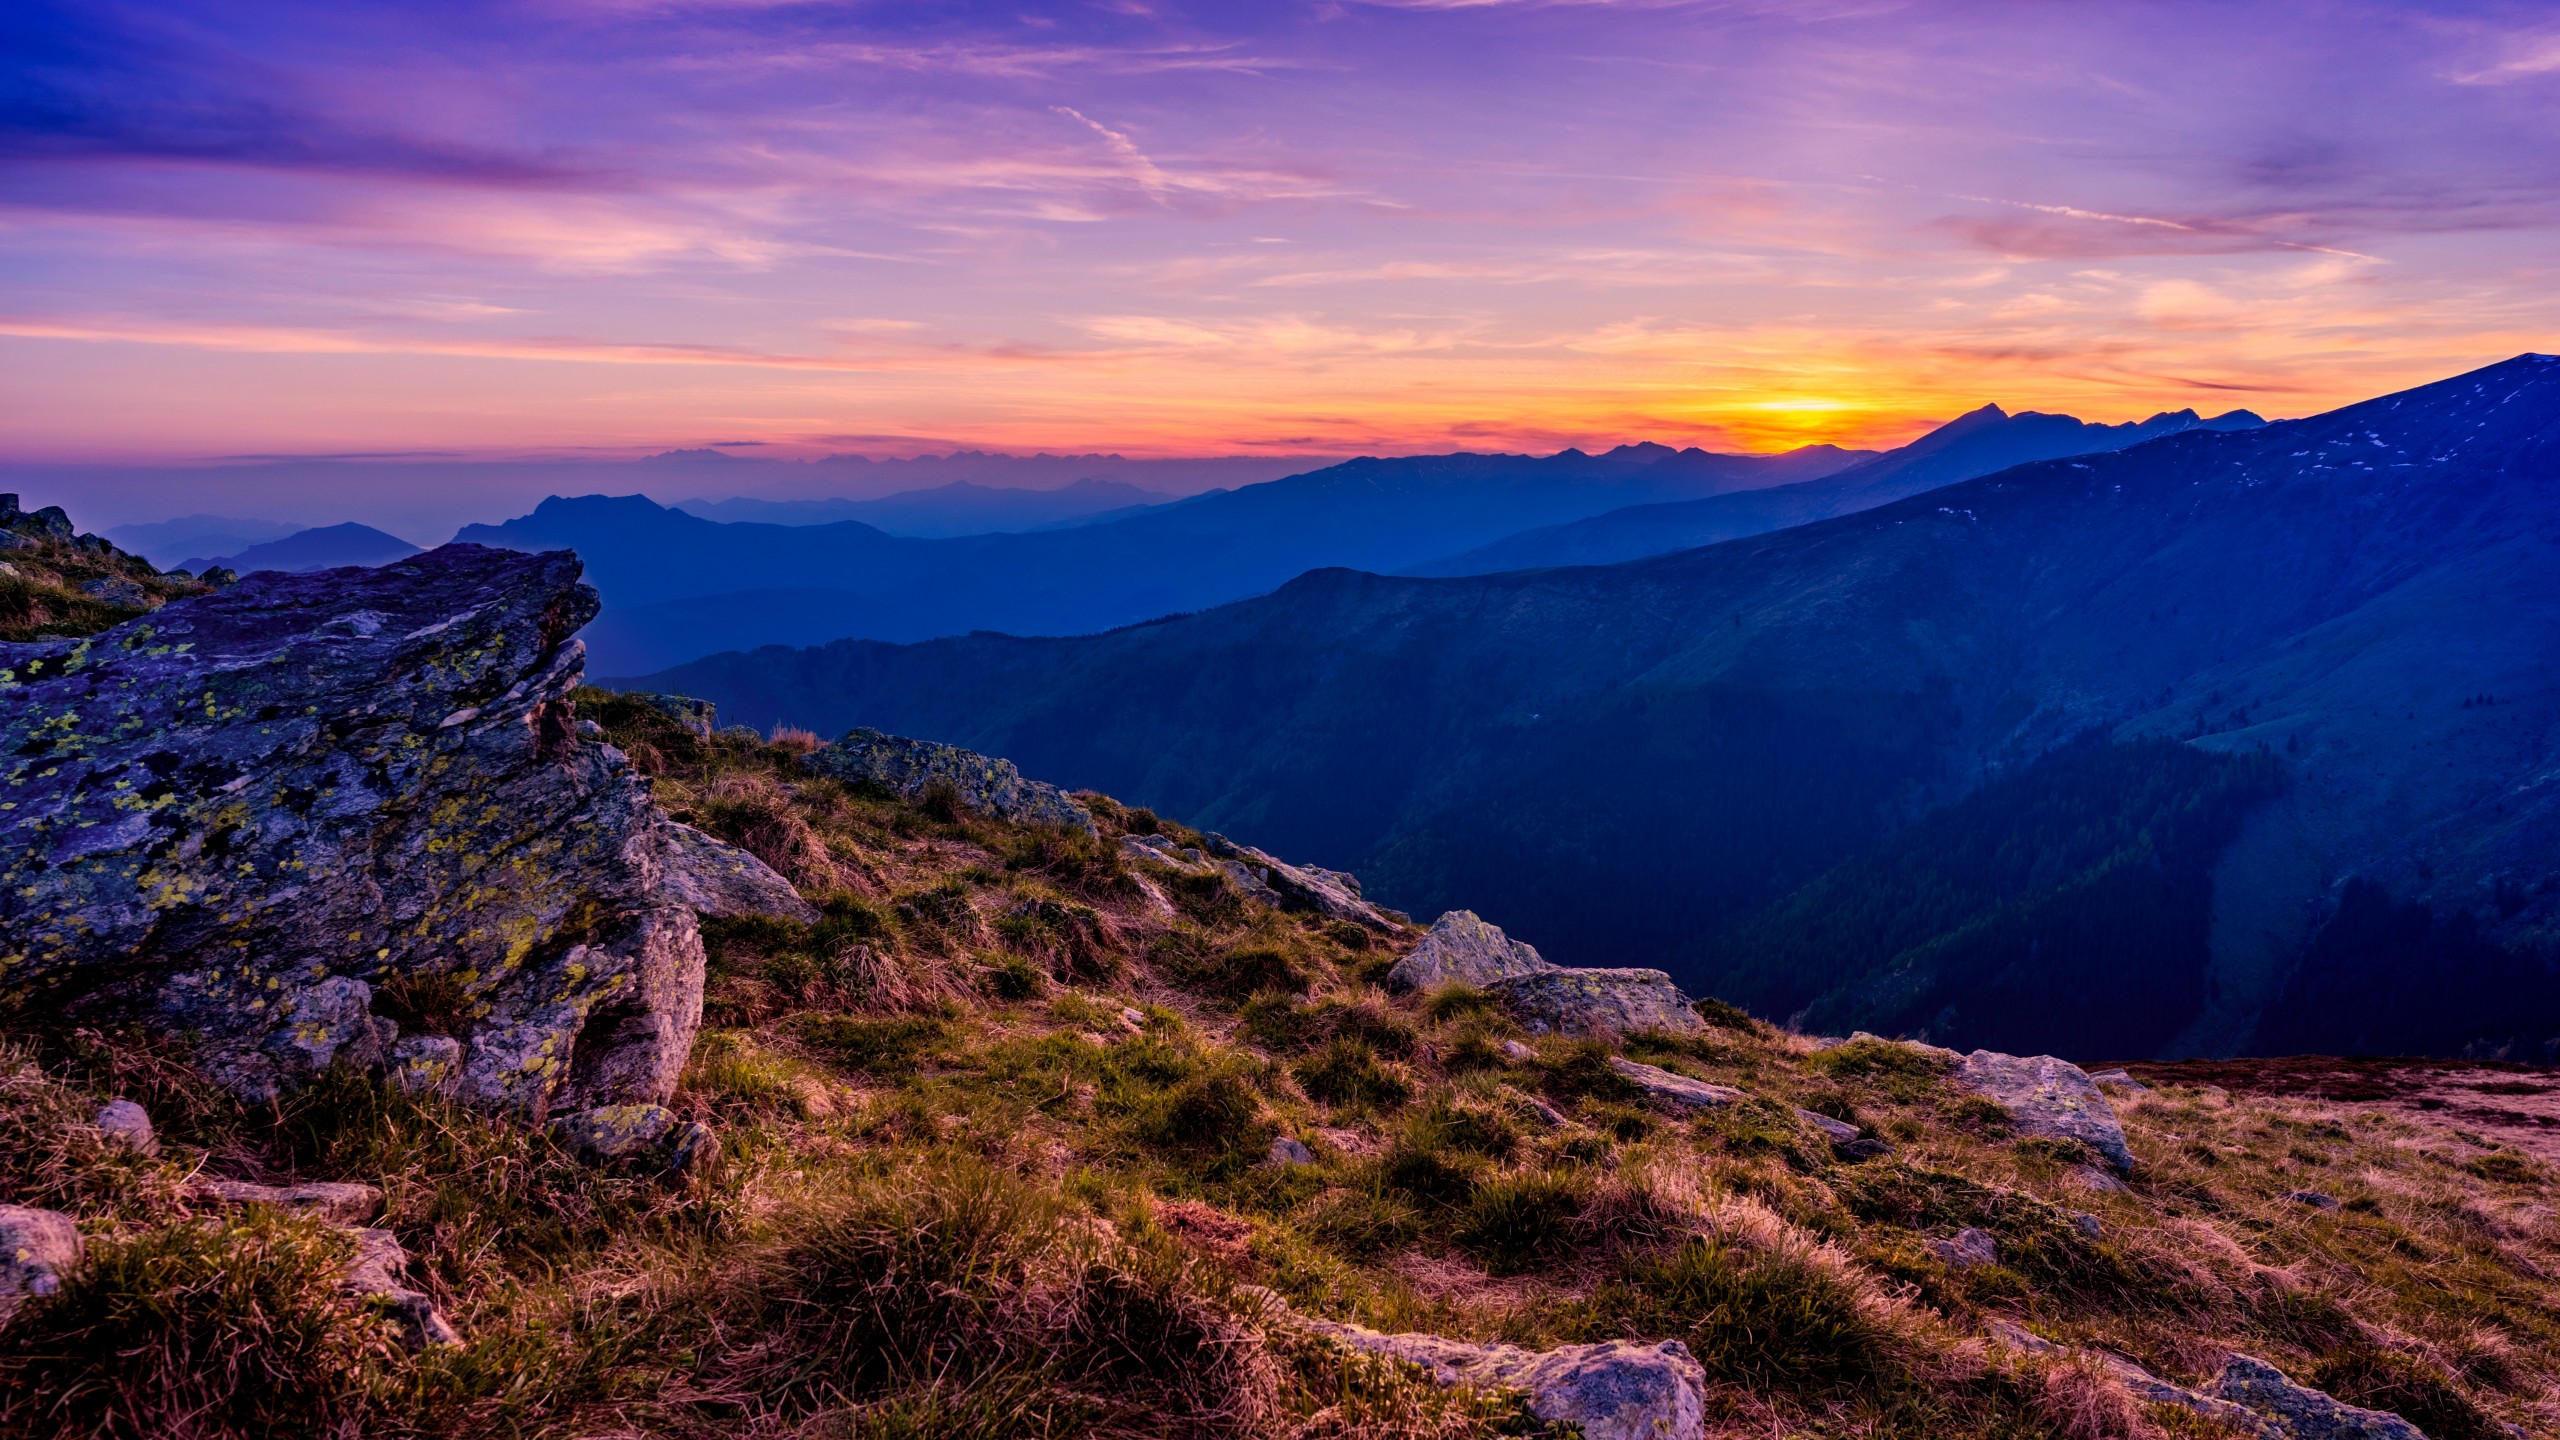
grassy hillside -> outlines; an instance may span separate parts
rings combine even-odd
[[[184,595],[202,593],[207,587],[189,575],[164,575],[149,563],[94,536],[77,535],[59,509],[21,513],[13,494],[0,503],[0,641],[26,641],[45,636],[94,634]]]
[[[1715,1005],[1705,1033],[1586,1043],[1527,1036],[1465,988],[1392,999],[1375,982],[1412,938],[1271,910],[1210,878],[1126,858],[1123,833],[1196,834],[1094,796],[1100,838],[1022,828],[802,777],[807,737],[696,739],[644,706],[585,691],[582,711],[655,776],[662,804],[761,855],[824,907],[821,923],[716,927],[704,1032],[675,1105],[721,1133],[722,1163],[682,1181],[582,1169],[533,1132],[341,1075],[266,1112],[222,1100],[165,1050],[126,1036],[15,1029],[0,1040],[0,1202],[70,1210],[90,1239],[86,1276],[0,1329],[0,1433],[15,1435],[1077,1436],[1462,1437],[1537,1433],[1515,1396],[1446,1391],[1293,1330],[1264,1291],[1304,1314],[1531,1345],[1614,1337],[1684,1340],[1710,1376],[1710,1434],[1941,1437],[2203,1436],[2221,1433],[2189,1412],[2141,1405],[2101,1365],[1989,1339],[2003,1322],[2193,1382],[2238,1348],[2351,1399],[2403,1409],[2441,1440],[2560,1426],[2560,1242],[2544,1160],[2412,1112],[2187,1082],[2119,1099],[2139,1166],[2128,1191],[2086,1189],[2086,1154],[2016,1136],[1925,1049],[1867,1040],[1824,1049]],[[411,1357],[330,1282],[344,1242],[314,1224],[190,1200],[195,1175],[379,1184],[393,1228],[468,1343]],[[1648,1108],[1607,1063],[1614,1053],[1748,1091],[1749,1100],[1692,1118]],[[141,1100],[161,1126],[158,1159],[119,1151],[88,1119],[109,1095]],[[1843,1161],[1792,1106],[1858,1122],[1894,1146],[1862,1164]],[[1999,1262],[1961,1267],[1932,1246],[1970,1228],[1995,1237]],[[1305,1142],[1313,1164],[1268,1164],[1277,1136]]]

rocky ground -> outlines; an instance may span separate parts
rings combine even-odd
[[[1062,796],[998,762],[888,737],[723,731],[702,707],[565,687],[526,743],[615,796],[626,765],[668,824],[737,848],[706,851],[653,822],[624,830],[633,878],[597,888],[512,969],[458,969],[467,929],[391,971],[359,955],[376,1044],[247,1090],[203,1045],[275,1046],[172,1028],[151,1007],[13,990],[0,1049],[0,1425],[3,1435],[1088,1436],[2028,1436],[2479,1437],[2560,1433],[2560,1231],[2538,1124],[2542,1071],[2298,1061],[2089,1074],[2059,1061],[1790,1034],[1640,970],[1565,971],[1463,912],[1423,924],[1371,905],[1357,884],[1092,795]],[[493,1103],[433,1067],[393,1063],[401,1043],[465,1070],[534,976],[577,993],[576,949],[618,934],[608,902],[652,915],[687,896],[699,920],[701,1027],[678,1074],[610,1104]],[[563,1069],[621,1022],[609,1006],[559,1020]],[[721,906],[712,891],[771,873],[798,892],[793,905]],[[144,927],[130,952],[145,973],[194,974]],[[496,745],[430,715],[421,745]],[[540,842],[509,830],[482,869]]]

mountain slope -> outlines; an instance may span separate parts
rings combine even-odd
[[[1561,565],[1606,564],[1754,535],[1855,512],[2024,463],[2115,450],[2191,429],[2243,430],[2265,423],[2248,411],[2234,411],[2207,421],[2188,409],[2117,425],[2091,424],[2070,416],[2027,412],[2014,416],[1988,404],[1896,450],[1820,478],[1762,490],[1690,501],[1634,506],[1566,524],[1527,531],[1474,550],[1407,569],[1404,574],[1464,575]]]
[[[498,526],[466,526],[457,539],[521,549],[577,549],[608,607],[589,640],[599,672],[628,672],[734,647],[850,636],[907,641],[986,628],[1033,634],[1078,634],[1263,593],[1312,568],[1337,564],[1388,571],[1528,527],[1608,510],[1639,500],[1695,496],[1797,480],[1860,458],[1823,446],[1776,456],[1733,456],[1630,445],[1598,456],[1571,451],[1548,457],[1465,455],[1360,461],[1142,511],[1123,519],[1062,530],[930,540],[896,537],[859,522],[793,526],[712,523],[635,497],[550,499],[530,515]]]
[[[2547,660],[2560,650],[2560,360],[2527,356],[2446,382],[2260,431],[2183,433],[2125,451],[2038,463],[1829,522],[1621,565],[1435,580],[1320,571],[1258,601],[1066,641],[977,636],[906,647],[858,643],[713,658],[651,679],[756,721],[875,725],[1009,755],[1031,772],[1168,807],[1271,848],[1363,873],[1389,901],[1424,913],[1460,898],[1501,897],[1488,914],[1567,962],[1663,963],[1692,983],[1713,984],[1712,937],[1931,809],[2093,727],[2283,756],[2291,787],[2248,818],[2216,864],[2205,1007],[2144,1046],[2229,1051],[2250,1044],[2342,876],[2363,873],[2404,899],[2466,914],[2503,895],[2491,927],[2503,943],[2548,944],[2560,905],[2560,797],[2543,779],[2560,760],[2560,694]],[[2476,1039],[2525,1019],[2482,999]]]
[[[1040,490],[986,486],[967,480],[865,500],[838,498],[790,501],[743,498],[683,501],[671,507],[713,521],[810,525],[855,519],[892,535],[932,538],[1027,530],[1063,523],[1078,523],[1171,502],[1175,496],[1119,482],[1086,478],[1056,489]]]
[[[189,560],[180,567],[199,573],[212,566],[225,566],[243,575],[263,570],[301,572],[350,566],[376,566],[419,553],[421,548],[396,536],[359,523],[349,522],[331,526],[300,530],[282,538],[255,545],[228,556]]]

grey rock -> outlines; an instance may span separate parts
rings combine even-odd
[[[801,897],[788,881],[745,851],[719,841],[690,826],[670,821],[667,825],[662,880],[666,893],[704,916],[715,918],[767,917],[814,925],[821,917],[821,911]]]
[[[1522,1096],[1524,1106],[1543,1128],[1551,1130],[1561,1129],[1570,1123],[1568,1117],[1559,1109],[1543,1098],[1533,1095]]]
[[[671,1175],[688,1173],[713,1161],[718,1153],[718,1142],[706,1126],[684,1120],[661,1105],[623,1105],[601,1107],[556,1118],[550,1124],[550,1134],[566,1149],[583,1160],[597,1164],[641,1163]]]
[[[2099,1240],[2104,1238],[2104,1225],[2099,1217],[2089,1212],[2065,1210],[2064,1214],[2073,1226],[2088,1239]]]
[[[1388,1357],[1420,1368],[1435,1384],[1514,1389],[1524,1394],[1531,1414],[1544,1423],[1576,1425],[1585,1440],[1703,1440],[1705,1372],[1680,1341],[1615,1341],[1534,1351],[1508,1345],[1465,1342],[1427,1334],[1388,1334],[1338,1322],[1303,1318],[1298,1323],[1349,1348]]]
[[[1055,786],[1025,778],[1011,762],[952,746],[902,737],[857,727],[838,740],[809,753],[801,762],[808,771],[852,783],[877,785],[911,802],[944,788],[963,809],[1018,823],[1057,825],[1090,834],[1099,833],[1092,816]]]
[[[1271,1143],[1267,1158],[1268,1163],[1280,1167],[1303,1166],[1317,1163],[1313,1151],[1303,1143],[1289,1136],[1277,1136]]]
[[[1532,1031],[1582,1035],[1612,1035],[1648,1029],[1687,1032],[1705,1028],[1669,975],[1657,970],[1559,968],[1501,979],[1487,987],[1515,1018]]]
[[[160,1149],[149,1113],[135,1101],[119,1098],[109,1102],[99,1110],[93,1122],[99,1130],[134,1153],[146,1157],[156,1156]]]
[[[2125,1193],[2128,1187],[2113,1174],[2095,1167],[2082,1165],[2070,1167],[2065,1177],[2079,1188],[2102,1193]]]
[[[5,1325],[27,1300],[57,1293],[65,1281],[79,1269],[85,1250],[77,1225],[70,1216],[54,1211],[0,1204],[0,1325]]]
[[[349,1182],[309,1182],[279,1186],[234,1180],[200,1179],[191,1187],[190,1196],[202,1202],[234,1207],[264,1204],[292,1214],[346,1226],[362,1226],[380,1215],[384,1199],[375,1186]]]
[[[1992,1334],[2012,1349],[2039,1356],[2069,1356],[2092,1362],[2122,1384],[2131,1395],[2145,1403],[2177,1407],[2205,1418],[2227,1430],[2259,1440],[2296,1440],[2293,1436],[2252,1409],[2168,1382],[2130,1361],[2106,1351],[2074,1349],[2035,1335],[2012,1322],[1994,1319],[1989,1326]]]
[[[625,698],[644,704],[670,717],[682,728],[698,739],[709,741],[715,730],[716,708],[712,702],[682,695],[647,692],[623,692]]]
[[[1165,865],[1187,873],[1204,873],[1220,868],[1199,850],[1179,846],[1169,837],[1157,835],[1124,835],[1119,842],[1122,853],[1128,859]]]
[[[2244,1407],[2276,1421],[2292,1440],[2427,1440],[2422,1430],[2396,1414],[2350,1406],[2318,1390],[2294,1384],[2276,1368],[2252,1357],[2233,1354],[2208,1391],[2210,1397]]]
[[[0,645],[0,777],[14,810],[0,833],[0,919],[11,991],[41,997],[46,1019],[86,1024],[134,1022],[191,1037],[208,1073],[246,1100],[262,1104],[333,1064],[382,1064],[398,1036],[371,1010],[374,989],[391,977],[453,976],[470,1001],[458,1095],[474,1103],[532,1114],[670,1096],[698,1024],[703,961],[695,910],[703,838],[677,832],[618,751],[578,736],[570,695],[584,669],[576,631],[598,608],[574,557],[453,545],[370,570],[260,575],[216,594],[182,600],[93,637]]]
[[[1647,1099],[1683,1110],[1718,1109],[1748,1097],[1743,1091],[1690,1078],[1653,1066],[1614,1056],[1609,1063],[1612,1070],[1635,1085]]]
[[[403,1281],[411,1258],[393,1233],[388,1230],[350,1227],[357,1248],[341,1286],[349,1294],[378,1304],[401,1331],[403,1340],[413,1352],[434,1346],[461,1344],[461,1336],[428,1295],[408,1287]]]
[[[2093,1073],[2090,1077],[2092,1081],[2101,1085],[2110,1085],[2138,1093],[2146,1093],[2152,1088],[2122,1069],[2118,1068]]]
[[[449,1098],[459,1087],[465,1052],[461,1042],[445,1036],[424,1035],[403,1038],[393,1045],[388,1069],[390,1082],[404,1093]]]
[[[1418,945],[1397,961],[1385,978],[1386,988],[1397,992],[1427,989],[1454,982],[1481,987],[1515,975],[1532,974],[1559,968],[1544,960],[1533,946],[1515,939],[1470,911],[1460,910],[1443,913]]]
[[[147,608],[150,599],[139,584],[128,578],[117,576],[89,580],[79,587],[81,592],[106,604],[123,608]]]
[[[2080,1068],[2051,1056],[2017,1057],[1978,1049],[1965,1058],[1954,1079],[1999,1105],[2022,1136],[2079,1142],[2123,1174],[2131,1171],[2134,1161],[2111,1103]]]
[[[738,724],[721,727],[715,731],[712,738],[747,746],[760,745],[764,740],[763,734],[750,726]]]
[[[1926,1246],[1934,1256],[1949,1267],[1960,1270],[1997,1264],[1999,1257],[1997,1239],[1988,1232],[1975,1228],[1966,1228],[1949,1238],[1933,1239]]]
[[[1862,1137],[1858,1127],[1808,1109],[1798,1107],[1793,1111],[1799,1121],[1820,1133],[1835,1148],[1854,1144]]]
[[[2342,1202],[2324,1193],[2310,1190],[2295,1190],[2286,1193],[2282,1198],[2286,1201],[2319,1210],[2338,1210]]]
[[[1349,921],[1380,931],[1395,929],[1395,922],[1363,898],[1359,881],[1343,872],[1290,864],[1252,847],[1240,845],[1218,834],[1204,835],[1209,855],[1245,893],[1283,909],[1320,914],[1332,919]]]
[[[1515,1064],[1526,1063],[1536,1058],[1536,1051],[1531,1047],[1517,1040],[1505,1039],[1498,1048],[1500,1054],[1505,1060]]]

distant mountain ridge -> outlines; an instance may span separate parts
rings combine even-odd
[[[632,673],[727,649],[855,636],[908,640],[987,629],[1034,634],[1083,634],[1263,593],[1311,569],[1337,565],[1389,571],[1525,529],[1655,499],[1695,497],[1806,479],[1866,457],[1823,445],[1778,455],[1728,455],[1633,444],[1594,456],[1574,449],[1543,457],[1477,454],[1358,460],[1069,529],[935,539],[900,538],[853,520],[820,525],[717,524],[634,497],[552,498],[515,521],[465,527],[456,539],[520,549],[576,549],[605,600],[605,612],[586,633],[597,673]]]
[[[387,533],[353,521],[336,525],[300,530],[282,538],[256,545],[232,555],[190,559],[178,567],[200,574],[210,566],[224,566],[244,575],[258,571],[303,572],[349,566],[376,566],[419,553],[422,547]]]
[[[676,502],[671,508],[714,521],[805,525],[857,520],[893,535],[927,538],[1024,531],[1065,523],[1085,523],[1175,501],[1176,496],[1115,481],[1086,478],[1055,489],[1025,489],[982,485],[968,480],[871,499],[768,500],[747,497]]]
[[[1618,565],[1429,579],[1319,570],[1258,599],[1093,636],[1053,639],[977,635],[906,646],[862,642],[714,657],[648,678],[752,723],[865,724],[1008,756],[1032,775],[1164,807],[1273,850],[1359,873],[1388,902],[1425,914],[1460,897],[1565,963],[1662,964],[1689,985],[1780,1012],[1831,995],[1828,1023],[1919,1028],[1946,1043],[2073,1054],[2234,1053],[2264,1043],[2308,1049],[2506,1053],[2544,1058],[2560,1019],[2560,671],[2560,359],[2529,356],[2324,415],[2234,432],[2192,429],[2125,449],[2034,463],[1828,521]],[[1851,863],[1894,893],[2004,895],[2001,912],[1912,908],[1818,973],[1754,978],[1723,938]],[[1918,870],[1963,847],[1883,850],[1911,821],[1978,793],[1968,834],[2075,835],[2074,805],[2097,805],[2077,869],[2043,876],[1994,861],[1941,882]],[[2150,902],[2190,916],[2137,956],[2102,950],[2107,911],[2149,874],[2181,879]],[[2065,748],[2095,730],[2103,747],[2156,742],[2278,768],[2275,784],[2224,771]],[[2041,974],[2091,1003],[2068,1012],[2002,1000]],[[2170,834],[2170,818],[2219,805],[2213,823]]]
[[[2234,430],[2262,426],[2263,418],[2243,409],[2205,420],[2192,410],[2165,412],[2140,422],[2106,425],[2032,411],[2012,415],[1989,403],[1900,448],[1826,476],[1763,490],[1691,501],[1638,506],[1504,538],[1488,546],[1406,569],[1415,575],[1463,575],[1571,564],[1606,564],[1758,534],[1851,513],[2024,463],[2120,449],[2191,429]]]

